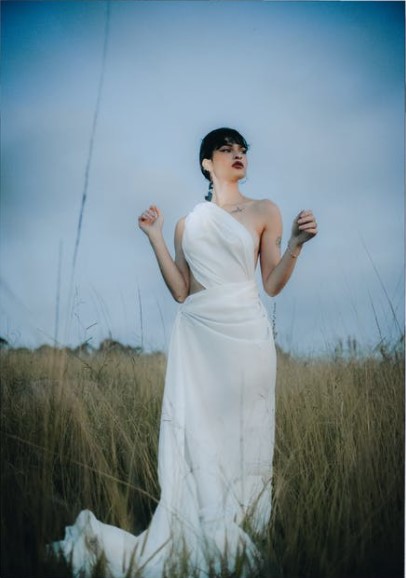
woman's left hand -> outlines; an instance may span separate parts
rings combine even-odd
[[[293,223],[292,230],[291,240],[294,245],[300,246],[314,237],[318,232],[317,223],[315,218],[311,210],[302,210],[299,214],[295,219]]]

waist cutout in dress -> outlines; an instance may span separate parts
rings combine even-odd
[[[250,340],[255,339],[268,339],[271,328],[266,310],[259,296],[257,282],[252,278],[251,280],[225,284],[208,288],[188,296],[179,309],[179,314],[185,318],[189,318],[194,322],[198,322],[210,329],[224,333],[231,333],[233,338]]]

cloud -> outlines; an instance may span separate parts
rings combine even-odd
[[[293,279],[276,302],[280,340],[291,347],[316,349],[337,338],[353,333],[366,343],[377,336],[369,295],[378,305],[380,320],[390,334],[393,329],[389,308],[364,248],[364,243],[401,315],[402,283],[399,279],[403,233],[403,21],[394,16],[398,9],[383,3],[231,3],[126,3],[112,3],[109,44],[99,119],[94,146],[75,284],[77,293],[70,340],[102,339],[108,331],[126,342],[142,339],[152,347],[167,341],[176,308],[165,288],[148,242],[136,226],[137,215],[153,201],[165,212],[165,238],[172,250],[174,223],[204,197],[206,185],[199,171],[197,155],[201,137],[215,126],[235,125],[251,143],[248,179],[242,189],[247,196],[272,198],[281,207],[287,241],[291,221],[300,209],[312,206],[320,224],[320,236],[305,249]],[[19,3],[18,10],[4,6],[1,238],[2,277],[35,317],[34,325],[53,336],[59,243],[63,243],[61,324],[68,326],[67,299],[73,249],[101,63],[105,11],[101,3]],[[6,298],[1,317],[10,329],[18,325],[22,343],[30,333],[30,323],[17,299]],[[142,299],[143,325],[141,331],[139,293]],[[44,332],[29,339],[42,341]]]

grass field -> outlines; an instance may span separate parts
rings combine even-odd
[[[44,578],[70,576],[67,567],[44,560],[44,544],[62,537],[65,525],[71,524],[81,509],[89,508],[103,521],[137,533],[147,525],[159,496],[156,462],[160,408],[166,360],[161,353],[149,354],[112,347],[90,353],[81,353],[44,347],[39,350],[2,350],[1,355],[1,506],[1,578]],[[360,358],[337,351],[324,359],[296,359],[282,354],[278,360],[276,439],[274,466],[274,505],[267,543],[264,547],[265,564],[260,576],[264,578],[391,578],[403,576],[404,514],[404,354],[393,351],[381,351],[381,355]]]

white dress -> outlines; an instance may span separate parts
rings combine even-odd
[[[52,549],[72,562],[74,576],[89,576],[97,558],[103,550],[110,577],[123,578],[131,566],[131,575],[154,578],[173,575],[175,566],[189,564],[188,576],[207,577],[210,571],[219,571],[225,565],[232,572],[243,558],[242,575],[249,576],[260,559],[252,537],[266,530],[271,510],[271,485],[274,438],[274,413],[276,360],[272,329],[265,309],[259,298],[255,277],[254,241],[249,231],[230,214],[213,203],[202,202],[186,217],[182,248],[193,275],[205,289],[190,296],[179,307],[170,342],[160,430],[158,469],[161,497],[148,529],[138,536],[102,523],[88,510],[82,511],[73,526],[67,527],[64,540],[52,544]]]

